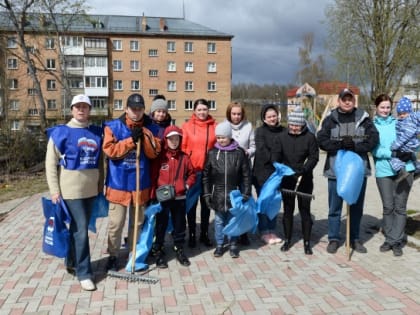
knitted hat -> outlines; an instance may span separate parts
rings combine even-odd
[[[134,93],[129,96],[127,100],[127,107],[134,108],[145,108],[144,99],[141,94]]]
[[[71,103],[71,108],[75,105],[79,103],[85,103],[89,105],[89,107],[92,107],[90,100],[88,96],[83,94],[79,94],[79,95],[74,96]]]
[[[306,124],[304,117],[304,114],[301,108],[300,107],[296,107],[294,111],[290,112],[288,116],[288,124],[294,125],[303,126]]]
[[[158,110],[163,110],[168,111],[168,108],[167,101],[163,99],[157,99],[152,102],[152,103],[150,112],[152,113]]]
[[[412,104],[410,100],[406,97],[402,97],[404,98],[401,98],[397,105],[397,107],[396,109],[398,114],[403,113],[408,113],[412,112]]]
[[[232,129],[230,124],[228,121],[224,121],[216,126],[215,131],[215,135],[218,136],[222,136],[230,138],[232,138]]]

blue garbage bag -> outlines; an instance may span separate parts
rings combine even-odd
[[[241,192],[238,190],[233,190],[230,194],[230,198],[232,206],[233,207],[229,210],[233,216],[223,230],[223,233],[228,236],[239,236],[245,233],[250,232],[255,233],[257,227],[258,221],[258,217],[256,211],[256,204],[255,200],[251,197],[245,202],[243,202],[243,198]]]
[[[355,204],[360,194],[360,193],[364,179],[364,166],[362,158],[357,154],[351,151],[345,150],[338,150],[334,166],[334,170],[336,175],[337,187],[337,194],[350,205]]]
[[[89,222],[88,229],[94,233],[96,233],[97,229],[96,228],[96,222],[97,218],[101,218],[106,217],[108,216],[109,208],[109,203],[107,199],[106,199],[104,195],[105,194],[99,193],[95,199],[93,207],[91,212],[91,216]]]
[[[274,161],[273,166],[275,167],[275,171],[271,175],[266,181],[263,186],[257,200],[257,213],[266,214],[270,220],[274,219],[277,214],[279,213],[281,205],[282,197],[279,187],[283,177],[293,175],[294,171],[289,167],[283,164]]]
[[[202,192],[202,172],[197,172],[196,177],[196,181],[194,185],[187,191],[186,200],[186,212],[188,213],[193,206],[198,200]]]
[[[145,210],[143,228],[137,242],[136,247],[135,267],[135,271],[147,269],[149,265],[145,262],[150,251],[152,247],[154,235],[156,220],[156,214],[162,210],[160,202],[149,206]],[[132,272],[132,254],[131,252],[127,264],[125,268],[127,272]]]
[[[67,257],[70,245],[70,233],[67,224],[71,223],[71,217],[63,200],[61,200],[55,204],[49,199],[42,197],[43,212],[46,220],[44,225],[43,234],[43,241],[42,248],[44,253],[61,258]]]

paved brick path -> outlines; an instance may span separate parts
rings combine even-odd
[[[149,274],[160,279],[157,284],[131,283],[113,278],[106,278],[104,272],[106,260],[106,218],[98,221],[98,233],[90,235],[93,263],[98,289],[95,293],[82,291],[76,279],[66,273],[61,260],[42,254],[41,247],[43,218],[39,195],[6,204],[0,205],[0,209],[7,207],[15,208],[6,215],[0,223],[0,314],[236,314],[420,314],[420,253],[416,249],[406,246],[402,257],[396,258],[390,253],[380,253],[378,249],[384,239],[377,229],[381,215],[381,206],[374,179],[369,178],[365,214],[363,221],[363,238],[369,254],[353,253],[351,261],[346,260],[345,247],[341,247],[336,255],[326,254],[327,210],[326,180],[321,175],[323,163],[319,162],[315,174],[315,191],[316,199],[313,203],[313,212],[315,220],[313,237],[314,256],[304,256],[300,233],[300,221],[296,215],[294,245],[287,254],[280,252],[279,246],[263,246],[256,235],[251,236],[252,246],[241,250],[241,258],[232,260],[227,252],[222,258],[213,258],[212,250],[201,246],[194,250],[187,250],[193,264],[188,268],[177,263],[168,245],[167,252],[170,260],[168,270],[158,270],[151,266]],[[416,181],[409,203],[409,208],[420,210],[419,194],[420,181]]]

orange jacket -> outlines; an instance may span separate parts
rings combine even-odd
[[[216,122],[210,114],[207,120],[203,121],[197,118],[195,114],[193,114],[190,120],[184,123],[182,127],[183,132],[182,145],[182,151],[189,155],[195,171],[199,171],[203,170],[207,153],[213,147],[216,142],[215,132]]]

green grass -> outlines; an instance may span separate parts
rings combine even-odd
[[[40,173],[32,175],[6,178],[0,184],[0,203],[20,198],[47,191],[48,187],[46,182],[46,178],[44,173]]]

